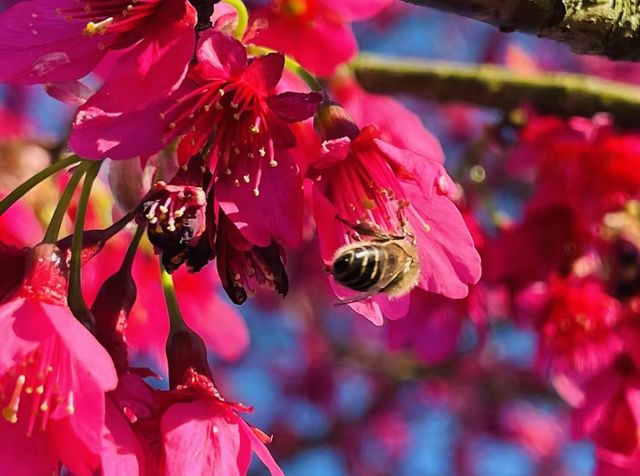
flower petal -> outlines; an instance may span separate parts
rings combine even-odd
[[[322,98],[322,94],[315,92],[307,93],[289,92],[285,92],[274,96],[267,97],[266,101],[270,109],[277,114],[279,118],[288,122],[299,122],[308,119],[314,115]]]
[[[73,0],[32,0],[18,2],[0,15],[0,81],[5,82],[32,84],[73,80],[86,76],[105,54],[99,47],[100,42],[104,40],[100,35],[90,37],[82,35],[82,30],[85,25],[83,21],[66,21],[58,11],[65,8],[77,8],[77,3]]]

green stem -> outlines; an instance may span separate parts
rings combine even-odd
[[[70,266],[69,281],[68,304],[74,314],[85,326],[92,327],[93,322],[83,297],[81,287],[81,263],[83,236],[85,219],[92,187],[100,169],[102,162],[90,162],[88,168],[79,201],[74,226],[71,249],[72,253]]]
[[[179,330],[183,330],[187,328],[182,317],[179,306],[172,277],[162,265],[161,267],[161,282],[170,319],[170,332],[174,332]]]
[[[228,4],[236,10],[237,14],[237,24],[235,33],[235,37],[240,40],[243,38],[248,27],[248,22],[249,16],[248,11],[242,0],[223,0],[223,2]]]
[[[73,155],[56,162],[33,176],[15,189],[0,201],[0,215],[2,215],[10,206],[21,198],[34,187],[57,172],[81,160],[78,156]]]
[[[73,173],[66,186],[60,198],[43,239],[43,243],[57,243],[59,232],[65,215],[70,202],[77,187],[82,177],[91,163],[87,162],[79,165]]]
[[[122,264],[121,269],[131,268],[141,239],[146,229],[146,227],[142,225],[138,225],[136,231],[128,248]]]
[[[308,71],[304,68],[296,61],[289,56],[285,56],[285,68],[292,72],[301,78],[312,91],[318,92],[322,90],[322,87],[315,77]]]
[[[285,55],[285,68],[300,77],[312,91],[322,91],[322,86],[314,76],[291,57]],[[247,48],[248,52],[253,55],[258,56],[266,55],[277,51],[269,48],[253,45],[249,45]]]

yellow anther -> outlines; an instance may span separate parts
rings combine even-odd
[[[113,17],[110,17],[98,23],[92,22],[87,23],[87,24],[83,30],[83,34],[90,37],[99,34],[104,35],[106,32],[110,24],[114,21]]]

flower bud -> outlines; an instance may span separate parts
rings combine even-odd
[[[91,308],[92,313],[95,320],[95,335],[99,342],[107,349],[113,360],[119,374],[125,373],[128,368],[128,360],[125,333],[128,316],[136,300],[137,294],[137,288],[131,274],[130,266],[123,266],[103,283]]]
[[[108,176],[109,185],[116,204],[124,212],[134,209],[144,196],[150,186],[150,177],[145,177],[140,161],[137,157],[136,159],[113,161],[109,161]]]
[[[343,137],[348,137],[353,140],[359,133],[359,129],[351,115],[340,105],[332,101],[326,100],[319,107],[313,121],[314,129],[322,140],[334,140]]]
[[[169,370],[169,382],[171,388],[175,388],[186,383],[187,378],[190,373],[194,371],[199,374],[207,377],[211,382],[213,379],[207,361],[207,354],[206,347],[201,337],[185,325],[176,330],[172,328],[166,346],[166,352]]]

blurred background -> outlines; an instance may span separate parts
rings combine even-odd
[[[262,292],[239,308],[229,302],[211,268],[201,276],[176,278],[183,312],[215,316],[220,327],[210,333],[215,380],[227,398],[256,407],[247,420],[276,437],[269,448],[288,476],[397,475],[448,476],[588,476],[594,472],[594,451],[590,442],[572,437],[569,407],[560,399],[537,364],[537,333],[514,317],[508,290],[481,282],[464,301],[450,301],[436,296],[420,295],[407,318],[376,327],[344,306],[336,306],[313,238],[288,255],[290,295],[285,299]],[[492,27],[455,16],[397,2],[374,19],[354,25],[361,50],[381,55],[504,65],[517,71],[572,71],[632,82],[640,78],[640,66],[573,54],[563,45],[515,33],[505,35]],[[498,112],[462,104],[437,105],[399,95],[395,97],[416,114],[443,144],[451,176],[465,189],[467,212],[476,230],[477,247],[490,247],[498,224],[518,221],[531,183],[510,181],[499,175],[517,132],[513,119]],[[73,110],[46,95],[41,87],[3,86],[0,90],[0,185],[6,192],[44,165],[65,139]],[[141,329],[162,302],[152,255],[147,244],[146,255],[137,257],[139,300],[130,321],[130,341],[141,349],[133,364],[150,366],[163,375],[163,349],[145,344]],[[47,182],[28,195],[28,205],[4,215],[0,224],[2,239],[18,245],[32,245],[40,238],[42,221],[52,213],[60,182]],[[89,303],[97,290],[98,278],[115,269],[107,249],[85,275]],[[111,221],[111,201],[104,176],[92,218],[95,225]],[[108,245],[121,251],[127,239]],[[218,294],[216,301],[206,298],[213,288]],[[262,474],[263,468],[255,464],[252,475]]]

